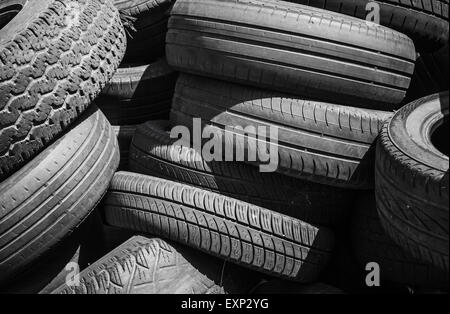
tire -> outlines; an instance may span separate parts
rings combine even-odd
[[[316,279],[330,256],[333,245],[333,236],[331,231],[323,227],[316,227],[290,217],[240,201],[205,190],[186,185],[148,176],[131,173],[119,172],[114,177],[105,201],[105,218],[107,223],[114,226],[157,235],[188,245],[207,253],[255,270],[288,279],[303,282],[310,282]]]
[[[417,259],[428,263],[448,273],[449,232],[449,184],[448,131],[448,92],[436,94],[418,100],[409,104],[396,113],[390,122],[383,128],[377,148],[376,171],[376,193],[377,207],[381,222],[388,235],[401,247]]]
[[[135,236],[80,273],[81,286],[71,287],[64,284],[51,293],[56,294],[200,294],[244,293],[247,287],[252,281],[249,274],[244,274],[243,271],[216,259],[207,258],[202,254],[187,248],[172,245],[160,239]]]
[[[13,0],[0,3],[0,11],[13,9],[24,5],[19,13],[7,24],[0,31],[0,182],[9,176],[46,147],[82,113],[110,79],[121,61],[126,48],[125,35],[117,10],[108,0],[64,1],[54,0],[30,1]]]
[[[132,126],[113,126],[114,133],[116,134],[118,141],[119,148],[120,152],[120,162],[118,170],[127,171],[129,167],[129,154],[131,142],[136,130],[136,126],[130,125]]]
[[[74,268],[70,263],[76,263],[81,271],[82,270],[99,258],[98,253],[99,249],[103,244],[101,236],[101,222],[97,211],[95,210],[73,233],[50,250],[30,267],[25,270],[8,282],[0,287],[0,293],[5,294],[34,294],[38,293],[45,294],[52,291],[64,283],[66,278]]]
[[[170,129],[168,121],[151,121],[138,126],[130,148],[130,171],[182,182],[225,195],[287,215],[314,224],[339,226],[348,215],[348,209],[351,198],[349,191],[317,184],[307,183],[274,173],[261,173],[254,167],[238,162],[205,161],[195,149],[185,146],[175,145],[176,140],[170,138]]]
[[[139,66],[127,65],[121,66],[107,86],[102,92],[101,96],[95,101],[108,118],[111,123],[115,125],[128,125],[139,124],[151,120],[168,118],[177,77],[177,73],[170,69],[164,59],[161,59],[156,62],[148,65],[137,65]]]
[[[278,133],[269,132],[271,141],[266,146],[274,146],[279,156],[279,162],[276,171],[286,175],[322,184],[331,185],[342,188],[361,189],[373,188],[374,145],[383,123],[391,114],[387,112],[356,108],[302,99],[248,87],[197,77],[182,75],[178,81],[172,106],[171,121],[173,125],[181,125],[192,126],[192,119],[199,116],[226,141],[225,145],[231,147],[236,146],[237,141],[230,141],[224,134],[243,134],[237,127],[241,126],[245,130],[249,127],[265,127],[267,131],[272,126]],[[244,142],[246,150],[253,151],[258,158],[257,148]],[[249,136],[251,129],[245,136]]]
[[[401,102],[410,83],[410,78],[413,72],[416,54],[414,44],[407,36],[378,25],[367,24],[362,20],[315,8],[275,0],[221,0],[178,0],[174,6],[171,15],[167,37],[166,53],[169,65],[181,71],[279,91],[326,101],[338,101],[343,105],[363,106],[374,109],[393,110]]]
[[[379,5],[380,20],[380,24],[387,27],[398,31],[412,38],[420,50],[441,46],[448,43],[449,32],[448,17],[448,0],[426,0],[422,1],[406,0],[374,0],[373,2]],[[356,17],[365,20],[367,15],[366,7],[368,0],[286,0],[288,1],[302,4],[324,9]]]
[[[429,287],[440,288],[448,286],[448,276],[443,272],[425,263],[418,261],[402,249],[389,238],[384,231],[381,225],[376,208],[374,194],[370,193],[366,193],[358,197],[356,202],[352,224],[352,234],[353,252],[363,270],[369,262],[377,262],[380,268],[380,278],[381,282],[389,281],[414,287]]]
[[[164,55],[165,41],[169,12],[175,0],[114,0],[114,5],[118,8],[121,13],[122,19],[126,21],[125,25],[128,31],[128,45],[125,57],[126,62],[151,62]]]
[[[64,135],[14,174],[0,184],[0,283],[29,266],[42,255],[57,244],[74,230],[89,214],[93,210],[104,194],[119,163],[119,152],[116,138],[108,122],[98,109],[92,108]]]

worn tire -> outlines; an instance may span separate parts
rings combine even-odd
[[[77,263],[81,271],[83,269],[103,255],[98,256],[99,250],[104,244],[101,235],[101,220],[96,209],[72,234],[52,248],[35,263],[13,278],[0,286],[0,294],[24,294],[49,293],[64,283],[67,275],[73,270],[68,263]]]
[[[183,243],[207,253],[255,270],[288,279],[304,282],[311,282],[317,278],[331,254],[334,239],[331,231],[326,228],[313,226],[296,219],[225,196],[212,192],[187,185],[148,176],[131,173],[119,172],[114,177],[105,201],[105,216],[107,224],[165,237]]]
[[[14,174],[0,184],[0,281],[4,280],[27,267],[74,230],[88,215],[102,198],[119,163],[119,154],[116,137],[104,115],[94,107],[87,112],[68,132]]]
[[[270,126],[278,129],[278,137],[271,133],[269,139],[278,141],[265,146],[275,146],[279,156],[279,162],[276,171],[286,175],[315,182],[344,188],[363,189],[373,188],[374,144],[384,121],[391,116],[389,112],[343,106],[298,98],[234,84],[197,77],[182,75],[178,81],[172,107],[171,124],[191,126],[193,117],[199,117],[226,141],[225,145],[231,147],[236,146],[237,141],[230,142],[224,134],[243,134],[235,127],[255,127],[264,126],[268,131]],[[246,151],[256,151],[256,147],[250,145],[245,141]]]
[[[53,291],[52,294],[212,294],[235,293],[245,293],[253,281],[250,274],[232,265],[225,265],[225,262],[206,256],[191,249],[170,244],[160,239],[135,236],[124,243],[80,273],[80,286],[70,287],[64,284]]]
[[[156,176],[189,184],[241,200],[314,224],[339,226],[348,215],[348,209],[351,198],[350,191],[304,182],[274,173],[261,173],[256,168],[241,162],[205,161],[195,149],[187,146],[175,145],[176,140],[170,138],[170,129],[168,121],[151,121],[137,127],[130,149],[129,169],[133,172]]]
[[[417,259],[428,263],[448,273],[449,235],[449,195],[448,118],[449,109],[448,100],[448,92],[436,94],[418,100],[409,104],[396,113],[390,122],[385,125],[381,134],[377,147],[376,170],[376,197],[378,210],[382,224],[388,235],[401,247]],[[432,142],[439,143],[439,139],[442,145],[435,147]],[[437,128],[442,123],[441,127]]]
[[[425,0],[421,1],[415,0],[372,0],[380,6],[380,24],[405,34],[412,38],[420,49],[427,49],[448,43],[449,32],[448,15],[448,0]],[[368,0],[286,0],[288,1],[316,7],[356,17],[365,20],[367,15],[366,7]]]
[[[137,126],[131,125],[129,126],[113,126],[114,133],[116,134],[118,141],[119,148],[120,152],[120,162],[118,170],[127,171],[129,167],[129,156],[130,146]]]
[[[169,12],[175,0],[113,0],[114,4],[119,10],[123,20],[125,20],[125,26],[128,31],[128,44],[125,58],[126,62],[151,62],[164,54],[165,42]]]
[[[414,287],[432,287],[439,288],[448,286],[448,277],[445,273],[426,263],[418,261],[392,241],[386,234],[381,225],[379,216],[376,209],[374,193],[361,194],[357,199],[352,220],[352,245],[354,254],[363,270],[369,262],[376,262],[380,267],[380,282],[389,281]]]
[[[64,0],[43,0],[41,1],[26,1],[22,9],[7,25],[0,29],[0,181],[3,180],[47,146],[82,113],[110,79],[118,66],[123,56],[126,44],[125,34],[117,11],[109,0],[88,0],[84,1]],[[11,7],[7,4],[24,2],[20,0],[4,1],[0,5],[5,10]]]
[[[156,62],[146,65],[122,65],[117,71],[112,79],[97,100],[96,103],[108,118],[111,123],[115,125],[128,125],[139,124],[151,120],[168,118],[177,77],[177,73],[170,69],[165,59],[161,59]]]
[[[413,71],[416,52],[413,43],[407,36],[378,25],[370,25],[361,20],[332,12],[282,1],[266,0],[178,0],[172,9],[167,37],[166,52],[168,63],[178,70],[284,92],[326,101],[340,102],[341,104],[389,110],[397,107],[404,97]]]

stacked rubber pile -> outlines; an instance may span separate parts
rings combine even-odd
[[[136,125],[154,119],[167,119],[169,115],[171,102],[177,77],[177,73],[168,66],[165,57],[165,41],[169,12],[175,0],[113,0],[114,4],[119,11],[127,33],[127,48],[123,62],[108,85],[102,92],[96,103],[110,121],[118,137],[121,154],[120,170],[127,170],[128,150]]]
[[[165,0],[116,0],[114,5],[104,0],[89,0],[85,2],[47,0],[45,4],[26,4],[12,21],[31,11],[39,23],[8,23],[0,29],[0,104],[1,176],[0,189],[0,277],[1,283],[12,289],[8,280],[17,274],[28,274],[15,290],[21,292],[33,277],[23,270],[29,265],[55,264],[53,271],[37,269],[46,276],[34,290],[43,293],[284,293],[394,292],[432,292],[448,290],[448,91],[448,0],[396,1],[331,0]],[[380,268],[381,288],[367,287],[368,264],[377,263]],[[74,284],[66,278],[68,262],[74,262],[82,270],[80,283]],[[100,212],[81,223],[99,202]],[[381,25],[363,19],[375,12]],[[83,14],[66,15],[68,10],[86,10],[86,22]],[[120,161],[116,135],[119,139],[122,172],[115,172]],[[95,28],[96,17],[104,23],[88,34],[90,27]],[[16,5],[2,11],[15,16]],[[245,152],[243,160],[235,158],[239,151]],[[105,115],[93,104],[83,112],[94,99]],[[124,54],[124,60],[112,76]]]
[[[122,59],[126,48],[126,36],[117,10],[111,2],[103,0],[72,1],[68,0],[21,1],[0,2],[0,220],[0,282],[7,292],[20,275],[39,264],[44,265],[49,254],[56,254],[60,258],[56,264],[78,259],[80,246],[84,246],[87,231],[93,233],[85,222],[105,193],[119,163],[119,152],[116,138],[109,122],[100,110],[91,103],[111,79]],[[30,280],[26,286],[40,285],[36,281]]]

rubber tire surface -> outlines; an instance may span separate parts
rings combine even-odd
[[[193,247],[207,253],[255,270],[292,280],[310,282],[315,280],[331,255],[334,240],[332,232],[326,228],[313,226],[296,219],[228,197],[187,185],[153,177],[131,173],[119,172],[114,177],[104,203],[105,221],[110,225],[161,236]]]
[[[377,213],[374,194],[371,192],[360,195],[357,199],[352,220],[352,245],[354,254],[363,270],[369,262],[377,262],[381,270],[380,278],[381,282],[389,281],[415,287],[430,287],[439,288],[448,286],[448,276],[442,271],[438,270],[434,267],[422,262],[418,261],[392,241],[385,232],[381,225],[380,219]]]
[[[46,147],[82,113],[110,79],[121,61],[126,47],[126,38],[118,13],[109,0],[87,0],[82,2],[71,0],[44,0],[40,1],[27,1],[20,12],[4,27],[0,31],[0,182]]]
[[[449,0],[374,0],[373,2],[379,5],[380,24],[405,34],[412,38],[420,49],[428,49],[432,46],[438,46],[448,43],[449,32],[448,15]],[[366,7],[368,0],[286,0],[288,1],[316,7],[356,17],[365,20],[367,15]]]
[[[135,236],[80,273],[81,286],[75,287],[70,287],[63,285],[53,291],[53,294],[212,294],[235,293],[245,293],[247,288],[252,282],[250,275],[232,265],[225,265],[225,262],[209,257],[188,248],[173,245],[161,239]]]
[[[224,133],[233,134],[242,134],[235,126],[242,126],[245,131],[248,126],[256,127],[263,126],[270,135],[271,143],[264,142],[269,146],[276,145],[279,157],[279,162],[276,171],[286,175],[315,182],[344,188],[361,189],[373,188],[374,145],[384,122],[392,115],[388,112],[344,106],[304,99],[204,78],[185,75],[181,75],[178,81],[172,106],[171,121],[173,125],[181,125],[192,126],[192,118],[199,117],[226,141],[225,145],[231,147],[236,146],[236,141],[230,142],[229,137],[224,137]],[[245,141],[246,151],[256,149]],[[277,137],[268,127],[275,127],[278,131]]]
[[[144,65],[122,65],[117,71],[112,79],[107,86],[102,92],[101,96],[97,98],[96,103],[102,110],[108,118],[111,123],[117,125],[128,125],[139,124],[151,120],[168,118],[176,82],[178,76],[176,72],[169,68],[165,59],[160,59],[152,64]]]
[[[115,6],[118,8],[125,20],[127,20],[126,27],[128,31],[128,45],[125,60],[128,62],[135,62],[152,61],[156,58],[164,55],[165,41],[169,12],[175,0],[113,0]]]
[[[127,171],[129,167],[129,155],[131,142],[136,130],[136,126],[132,125],[127,126],[113,126],[113,129],[117,137],[120,153],[120,162],[118,170],[123,171]]]
[[[96,210],[69,236],[52,248],[30,267],[25,270],[0,287],[0,293],[5,294],[34,294],[38,293],[45,294],[50,292],[64,283],[72,268],[66,266],[70,263],[78,263],[80,271],[103,255],[98,256],[99,248],[103,247],[103,240],[101,236],[101,220],[98,212]]]
[[[387,233],[397,244],[414,257],[435,266],[448,274],[449,233],[449,159],[432,145],[430,139],[433,129],[440,120],[448,119],[449,108],[448,101],[448,92],[425,97],[411,103],[398,111],[390,122],[385,125],[379,139],[377,147],[376,170],[376,193],[377,207],[383,227]],[[448,143],[448,134],[446,138]]]
[[[104,115],[94,107],[87,112],[67,133],[38,155],[17,172],[0,184],[0,281],[4,280],[30,265],[74,230],[89,214],[93,210],[104,194],[119,163],[119,152],[115,135]]]
[[[262,173],[256,168],[240,162],[205,161],[195,149],[187,146],[175,145],[176,139],[170,139],[170,129],[168,121],[150,121],[137,127],[130,149],[129,169],[133,172],[156,176],[189,184],[225,195],[281,213],[310,223],[324,225],[338,225],[343,222],[348,215],[348,209],[351,198],[350,191],[304,182],[274,173]]]
[[[413,72],[416,55],[414,44],[407,36],[378,25],[367,24],[362,20],[332,12],[282,1],[266,0],[179,0],[174,5],[169,22],[169,29],[166,40],[166,54],[169,65],[181,71],[294,94],[305,97],[334,102],[338,101],[342,104],[388,110],[395,109],[404,97]]]

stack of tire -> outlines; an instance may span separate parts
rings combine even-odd
[[[448,0],[396,1],[330,0],[116,0],[111,3],[106,0],[49,0],[29,2],[10,0],[0,7],[0,47],[0,285],[1,291],[13,286],[9,280],[31,265],[46,264],[51,253],[64,261],[53,264],[82,263],[79,250],[101,229],[103,240],[89,261],[98,261],[81,271],[79,284],[72,285],[59,275],[49,274],[41,293],[330,293],[372,291],[367,285],[367,264],[379,264],[382,292],[399,291],[431,292],[448,290],[448,213],[449,207],[448,104]],[[365,20],[368,7],[378,12],[380,24]],[[238,150],[245,151],[246,161],[236,160]]]
[[[44,262],[48,254],[55,254],[64,260],[78,260],[79,247],[86,240],[85,233],[92,232],[85,222],[102,198],[119,163],[119,152],[116,138],[109,122],[100,110],[91,103],[110,80],[121,61],[126,48],[126,36],[117,10],[109,0],[89,0],[83,1],[61,0],[28,1],[12,0],[0,2],[0,282],[2,289],[11,292],[12,286],[22,274]],[[26,284],[30,287],[38,283],[32,281]]]
[[[306,284],[325,279],[334,244],[341,241],[346,228],[350,226],[350,253],[357,258],[362,271],[370,261],[380,264],[383,282],[406,285],[419,291],[423,288],[440,289],[448,284],[448,157],[432,149],[440,162],[435,165],[410,165],[417,151],[405,152],[405,168],[417,173],[403,172],[388,164],[399,158],[400,152],[383,148],[396,131],[388,130],[393,123],[403,124],[413,108],[422,108],[411,123],[412,127],[425,125],[425,113],[430,113],[420,143],[414,139],[419,133],[405,130],[397,137],[411,139],[406,145],[435,145],[430,134],[444,134],[448,113],[448,97],[446,93],[436,94],[402,107],[414,73],[417,56],[416,48],[431,54],[448,44],[448,3],[434,1],[432,7],[419,7],[417,3],[399,5],[389,1],[375,1],[381,8],[380,25],[363,20],[366,1],[305,1],[304,5],[285,1],[259,0],[177,0],[171,11],[166,40],[166,55],[169,66],[181,72],[176,87],[169,121],[148,121],[137,128],[130,149],[129,172],[116,173],[105,201],[105,219],[108,224],[171,239],[207,253],[269,275]],[[202,134],[222,141],[222,151],[236,151],[240,148],[233,139],[244,138],[243,145],[249,155],[264,151],[276,151],[279,163],[275,173],[261,173],[258,169],[267,159],[249,163],[210,160],[188,143],[180,144],[179,138],[171,138],[171,131],[181,126],[187,126],[194,135],[191,144]],[[259,127],[278,129],[278,134],[254,145],[249,144]],[[380,171],[386,178],[398,177],[398,182],[387,190],[394,195],[381,195]],[[422,203],[411,202],[410,188],[417,188]],[[430,67],[423,63],[439,86],[444,79],[433,74]],[[375,213],[374,189],[375,185],[379,215]],[[366,195],[364,205],[352,200]],[[192,121],[201,117],[201,129]],[[423,213],[430,205],[433,210],[429,213]],[[355,208],[350,219],[348,209]],[[381,138],[376,150],[376,143],[381,131]]]
[[[167,32],[168,14],[175,0],[113,0],[115,6],[119,10],[127,32],[127,48],[123,62],[112,79],[96,101],[97,104],[110,121],[118,137],[121,154],[121,161],[119,169],[126,170],[128,166],[128,148],[137,125],[149,120],[160,119],[167,119],[170,111],[170,106],[177,77],[177,73],[168,66],[164,56],[165,44],[165,37]]]

